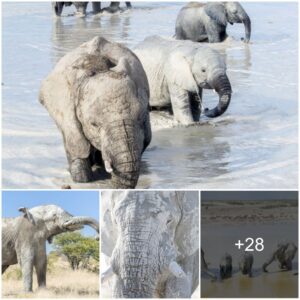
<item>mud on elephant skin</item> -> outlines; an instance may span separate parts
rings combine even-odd
[[[102,207],[101,248],[102,253],[110,258],[110,268],[101,274],[103,283],[110,275],[114,278],[113,296],[117,298],[150,298],[154,297],[169,298],[190,298],[199,283],[199,201],[197,192],[145,191],[137,192],[133,191],[125,192],[102,192]]]
[[[90,41],[83,44],[63,57],[57,64],[54,69],[42,83],[39,98],[40,102],[44,105],[62,133],[71,176],[74,182],[88,182],[93,180],[92,165],[102,166],[111,176],[113,188],[134,188],[138,180],[142,153],[150,143],[151,137],[151,131],[148,108],[149,104],[149,88],[147,78],[143,68],[137,57],[127,48],[119,44],[110,42],[100,37],[96,37]]]
[[[30,209],[22,207],[18,210],[24,215],[14,218],[2,218],[2,274],[10,266],[18,263],[21,268],[24,287],[25,292],[32,292],[33,270],[34,267],[36,271],[38,284],[39,288],[46,286],[47,254],[46,256],[46,241],[51,243],[54,236],[64,232],[82,229],[84,225],[92,226],[99,234],[99,223],[95,219],[88,217],[79,217],[73,216],[58,206],[54,205],[36,206]]]
[[[143,66],[148,78],[150,89],[150,106],[157,108],[165,108],[171,106],[175,119],[182,124],[190,124],[199,121],[202,105],[202,89],[214,89],[218,93],[219,99],[218,105],[212,109],[205,109],[204,114],[208,117],[216,117],[222,115],[227,109],[230,103],[231,97],[231,85],[226,73],[226,65],[224,59],[217,51],[194,42],[188,41],[178,41],[171,39],[167,39],[157,36],[152,36],[147,38],[135,47],[134,51],[140,60]]]
[[[251,31],[251,22],[248,15],[239,2],[212,2],[202,3],[192,2],[189,3],[181,9],[177,17],[176,22],[175,35],[177,39],[184,40],[191,40],[197,42],[204,42],[215,43],[224,41],[227,36],[226,29],[228,22],[232,25],[235,23],[243,23],[245,27],[245,37],[244,41],[248,43],[250,41]]]

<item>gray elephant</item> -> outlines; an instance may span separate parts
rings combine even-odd
[[[113,188],[135,188],[139,175],[141,155],[151,141],[151,132],[148,107],[149,103],[149,89],[146,75],[140,62],[130,50],[119,44],[110,42],[100,37],[96,37],[90,41],[83,44],[63,57],[57,64],[54,69],[42,83],[39,98],[40,102],[44,105],[62,133],[72,179],[76,182],[88,182],[93,180],[92,166],[97,164],[105,167],[106,172],[111,174]]]
[[[247,276],[252,277],[252,268],[254,259],[252,254],[250,253],[244,253],[241,258],[239,262],[239,268],[243,275],[249,275]]]
[[[153,108],[166,108],[171,106],[175,119],[179,122],[185,124],[190,124],[199,120],[202,106],[202,89],[215,89],[219,96],[219,103],[214,109],[205,109],[204,114],[208,117],[216,117],[222,115],[228,108],[231,98],[231,86],[226,73],[226,65],[224,60],[218,52],[212,49],[190,41],[178,41],[169,39],[165,39],[158,36],[151,36],[146,39],[135,47],[134,51],[140,60],[144,68],[148,78],[150,89],[150,106]]]
[[[190,298],[199,283],[199,200],[197,192],[144,191],[135,192],[102,192],[102,207],[101,252],[110,258],[110,268],[101,275],[103,283],[110,276],[114,276],[113,296],[117,298],[150,298],[154,297],[169,298]]]
[[[214,282],[217,278],[213,273],[208,270],[208,266],[205,260],[204,256],[204,252],[201,247],[201,273],[202,271],[204,275],[205,274],[210,277]]]
[[[21,267],[24,286],[24,289],[27,293],[32,291],[33,266],[37,275],[38,287],[46,287],[46,272],[47,266],[46,241],[51,242],[54,236],[64,232],[82,229],[83,225],[88,225],[92,227],[99,233],[99,225],[97,221],[89,217],[75,217],[56,205],[46,205],[44,206],[38,206],[30,209],[23,207],[18,210],[24,215],[14,218],[2,218],[2,273],[10,266],[18,263]]]
[[[220,277],[221,279],[225,279],[231,277],[232,275],[232,256],[230,254],[226,253],[222,256],[222,257],[220,261],[220,266],[219,264],[220,270]]]
[[[84,16],[86,15],[86,11],[88,4],[88,2],[52,2],[52,8],[54,13],[57,17],[61,16],[63,9],[64,6],[71,6],[72,4],[75,6],[77,14],[80,15]],[[93,13],[98,13],[102,11],[106,11],[112,13],[114,13],[121,10],[120,6],[120,2],[111,2],[109,6],[109,7],[101,9],[101,2],[99,1],[97,2],[92,2],[92,5]],[[130,2],[125,2],[127,8],[131,8],[132,7]]]
[[[279,264],[279,268],[282,270],[292,270],[292,262],[296,254],[298,248],[297,247],[292,241],[284,241],[279,243],[278,242],[277,248],[271,255],[269,259],[264,263],[262,268],[264,272],[268,272],[267,269],[268,265],[270,265],[273,261],[277,260]]]
[[[251,34],[251,22],[249,17],[241,5],[237,2],[214,2],[202,3],[192,2],[189,3],[181,9],[177,17],[176,22],[175,35],[177,39],[186,40],[186,39],[198,42],[204,42],[215,43],[224,41],[226,39],[227,35],[226,31],[227,23],[233,24],[234,23],[243,23],[245,28],[245,42],[249,42]]]

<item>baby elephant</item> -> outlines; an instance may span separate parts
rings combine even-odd
[[[242,273],[242,274],[247,275],[250,277],[252,277],[252,270],[253,260],[253,255],[249,253],[244,253],[239,262],[239,268]]]
[[[277,248],[271,255],[269,259],[263,265],[263,270],[264,272],[268,272],[266,268],[267,268],[267,266],[271,264],[273,261],[278,260],[279,266],[280,269],[285,270],[292,270],[292,261],[294,258],[297,251],[297,247],[293,242],[289,241],[283,241],[285,242],[280,242],[277,246]]]
[[[228,278],[232,276],[232,256],[230,255],[231,254],[225,253],[221,259],[220,264],[220,275],[221,279],[224,279]]]
[[[127,48],[119,44],[110,42],[101,37],[95,37],[64,56],[57,64],[54,69],[42,83],[39,98],[40,102],[44,105],[62,133],[71,176],[75,182],[88,182],[93,180],[92,166],[97,165],[105,167],[106,172],[111,173],[112,187],[117,188],[134,188],[138,180],[142,153],[151,141],[151,132],[148,109],[149,101],[149,88],[146,75],[138,58]]]

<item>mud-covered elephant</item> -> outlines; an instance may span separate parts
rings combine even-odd
[[[199,204],[197,192],[146,191],[115,192],[102,192],[102,205],[101,252],[110,258],[110,268],[102,274],[102,281],[113,275],[114,279],[113,297],[120,298],[150,298],[154,297],[169,298],[189,298],[199,283]]]
[[[64,56],[57,64],[54,69],[42,83],[39,98],[40,102],[44,105],[62,133],[71,175],[74,182],[87,182],[93,180],[92,166],[96,164],[104,166],[106,171],[111,174],[113,188],[134,188],[138,180],[142,153],[151,141],[151,132],[148,107],[149,103],[149,88],[147,78],[143,68],[137,57],[127,48],[119,44],[110,42],[100,37],[95,37]]]
[[[47,205],[34,207],[30,209],[22,207],[18,210],[24,215],[14,218],[2,218],[2,273],[11,265],[19,263],[22,273],[24,288],[26,292],[32,292],[33,268],[35,268],[37,276],[38,287],[46,287],[46,272],[47,266],[46,241],[51,242],[54,236],[64,232],[82,229],[84,225],[89,225],[99,233],[99,222],[89,217],[79,217],[73,216],[58,206],[54,205]]]
[[[69,6],[74,5],[76,9],[77,14],[83,16],[87,15],[86,14],[86,10],[89,2],[78,2],[74,1],[76,2],[52,2],[52,8],[54,13],[57,17],[61,16],[64,6]],[[120,2],[111,2],[109,6],[101,10],[101,3],[99,0],[98,2],[94,1],[95,2],[91,2],[92,4],[92,9],[94,14],[98,13],[102,11],[106,11],[112,13],[114,13],[121,10],[120,6]],[[130,2],[125,2],[127,8],[131,8],[132,7]]]
[[[221,279],[225,279],[231,277],[232,275],[232,256],[230,254],[226,253],[222,256],[219,266],[220,270],[220,277]]]
[[[185,124],[190,124],[199,120],[202,106],[202,89],[215,89],[219,96],[219,101],[217,106],[212,109],[205,109],[204,114],[208,117],[216,117],[222,115],[228,108],[231,98],[231,86],[226,73],[226,65],[224,59],[217,51],[191,41],[178,41],[157,36],[152,36],[147,38],[135,47],[134,51],[140,60],[143,66],[148,78],[150,89],[150,106],[156,108],[171,107],[175,118],[179,122]]]
[[[298,248],[297,247],[294,242],[290,241],[284,241],[279,243],[278,243],[277,247],[270,256],[270,258],[264,263],[262,268],[264,272],[268,272],[267,268],[272,262],[277,260],[279,265],[280,270],[292,270],[292,262],[296,254]]]
[[[204,256],[204,252],[202,248],[201,249],[201,272],[209,277],[214,281],[218,278],[210,271],[209,271],[207,263]]]
[[[239,261],[239,269],[243,275],[249,275],[247,276],[252,277],[252,268],[254,259],[252,254],[250,253],[244,253],[241,257]]]
[[[177,39],[186,40],[191,40],[197,42],[207,42],[212,43],[221,42],[225,40],[227,36],[226,29],[228,22],[232,25],[235,23],[243,23],[245,28],[245,42],[249,42],[251,34],[251,22],[249,17],[239,2],[210,2],[204,3],[190,2],[180,10],[176,20],[175,35]]]

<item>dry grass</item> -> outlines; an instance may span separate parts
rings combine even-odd
[[[53,266],[52,264],[50,272],[47,272],[47,288],[39,290],[37,288],[37,283],[36,276],[34,273],[33,293],[24,293],[23,290],[22,278],[20,276],[20,271],[18,266],[11,266],[2,277],[2,297],[5,298],[80,298],[99,298],[99,275],[96,273],[89,272],[85,270],[79,270],[75,271],[71,270],[66,262],[60,260]]]

